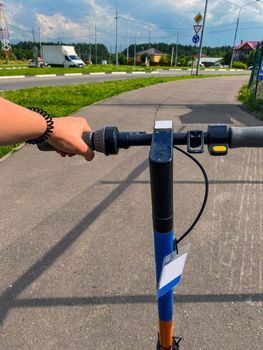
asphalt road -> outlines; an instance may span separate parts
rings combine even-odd
[[[123,150],[116,156],[106,157],[98,153],[92,163],[87,163],[81,158],[62,159],[55,153],[41,153],[33,146],[28,145],[0,163],[0,256],[0,326],[1,350],[19,349],[64,350],[110,349],[155,349],[157,334],[156,298],[148,162],[148,147]],[[262,255],[263,243],[262,224],[262,169],[263,155],[261,149],[234,149],[225,157],[211,157],[207,153],[197,156],[207,171],[210,182],[210,194],[205,214],[191,236],[184,243],[192,243],[182,282],[174,292],[174,334],[183,337],[180,350],[230,350],[245,349],[262,350],[263,338],[263,284]],[[122,130],[152,130],[154,120],[173,120],[175,129],[206,128],[208,123],[226,123],[230,125],[263,125],[259,121],[241,109],[235,98],[241,85],[247,81],[247,76],[210,78],[191,81],[177,81],[128,92],[85,108],[78,113],[86,116],[94,129],[107,125],[116,125]],[[174,152],[174,222],[177,237],[190,225],[199,210],[204,192],[203,178],[193,162]]]
[[[70,84],[78,84],[92,82],[99,82],[113,80],[118,80],[139,78],[145,78],[155,76],[165,77],[170,76],[175,76],[190,75],[192,71],[169,70],[171,71],[162,71],[146,74],[140,73],[142,72],[129,74],[124,73],[102,74],[79,75],[65,76],[41,76],[21,78],[15,77],[16,78],[9,77],[7,79],[0,76],[0,90],[12,90],[26,88],[46,86],[58,86]],[[248,75],[252,72],[248,71],[225,71],[207,70],[203,73],[202,71],[198,72],[201,74],[210,74],[212,75],[220,73],[225,74],[241,74]]]

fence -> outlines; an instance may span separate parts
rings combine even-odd
[[[252,92],[252,93],[254,100],[262,100],[263,102],[263,42],[262,42],[258,44],[254,57],[253,66],[249,83],[249,87]]]

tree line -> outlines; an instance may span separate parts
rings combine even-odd
[[[161,42],[161,43],[149,43],[133,45],[130,45],[128,49],[130,59],[129,63],[133,62],[134,53],[149,49],[150,48],[154,48],[160,51],[166,55],[162,60],[164,65],[170,65],[172,51],[177,52],[177,59],[178,65],[186,66],[193,56],[197,56],[199,48],[191,45],[183,45],[169,44]],[[93,64],[97,63],[100,64],[104,61],[115,64],[115,54],[109,52],[107,48],[104,44],[84,43],[77,43],[67,44],[59,42],[56,43],[52,42],[43,42],[42,45],[74,45],[76,52],[85,62],[92,61]],[[40,44],[29,41],[22,41],[12,45],[12,50],[9,59],[18,60],[28,60],[33,58],[34,46],[36,46],[40,57]],[[231,46],[221,46],[219,47],[203,47],[202,54],[211,57],[219,57],[223,58],[222,64],[229,64],[231,56]],[[118,60],[120,64],[127,64],[127,48],[119,53]],[[4,52],[0,50],[0,59],[4,59],[6,57]]]

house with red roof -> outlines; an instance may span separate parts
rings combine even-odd
[[[240,44],[236,45],[234,49],[234,59],[237,60],[242,60],[240,61],[247,59],[251,51],[255,51],[259,41],[245,41],[241,40]]]
[[[154,63],[159,63],[162,57],[166,56],[166,54],[154,48],[152,48],[145,50],[141,51],[136,54],[136,60],[137,62],[141,62],[141,57],[145,54],[149,55]]]

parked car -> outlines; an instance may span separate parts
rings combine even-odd
[[[50,67],[47,62],[45,62],[42,60],[38,60],[37,65],[34,60],[30,59],[32,60],[29,60],[29,62],[28,67],[31,68],[43,68]]]
[[[223,68],[223,65],[217,62],[217,63],[214,64],[214,67]]]

